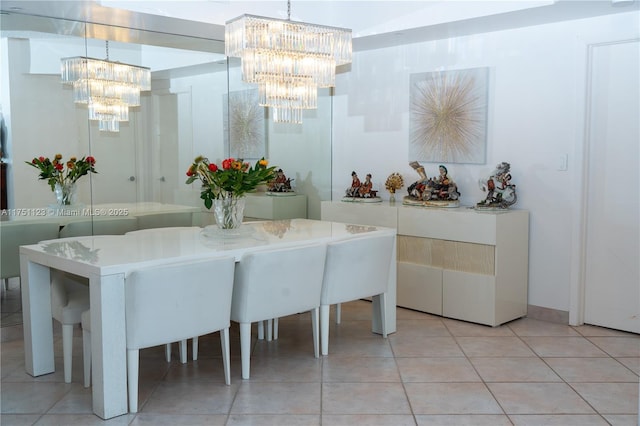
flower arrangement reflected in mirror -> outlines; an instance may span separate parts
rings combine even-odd
[[[52,191],[56,193],[58,206],[67,206],[75,204],[76,190],[75,184],[81,177],[91,173],[97,173],[95,167],[96,159],[92,156],[86,156],[78,160],[75,156],[70,157],[68,161],[64,161],[62,154],[56,154],[52,160],[44,156],[34,157],[30,162],[25,160],[25,163],[39,170],[38,179],[47,181]]]

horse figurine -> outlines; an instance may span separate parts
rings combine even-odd
[[[511,183],[510,164],[506,162],[500,162],[490,176],[479,180],[479,184],[482,191],[487,193],[487,197],[482,201],[475,206],[482,208],[498,208],[505,209],[516,203],[517,199],[516,189],[516,185]]]

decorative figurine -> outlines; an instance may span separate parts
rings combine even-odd
[[[418,162],[414,161],[409,165],[417,171],[421,179],[415,182],[408,187],[408,195],[404,197],[403,204],[414,205],[418,205],[430,207],[449,207],[447,208],[459,207],[459,198],[461,194],[457,191],[457,186],[449,174],[445,165],[439,165],[439,175],[436,177],[428,178],[423,167]]]
[[[278,169],[275,173],[275,179],[268,183],[267,190],[267,195],[282,194],[293,195],[294,191],[291,185],[292,179],[286,177],[282,169]]]
[[[395,202],[395,194],[397,190],[401,189],[404,185],[404,181],[402,175],[396,172],[389,175],[385,183],[385,188],[389,191],[390,195],[389,202]]]
[[[496,167],[489,177],[483,178],[479,180],[479,185],[483,192],[487,190],[487,195],[485,199],[477,203],[475,209],[506,209],[517,202],[516,185],[511,183],[510,164],[506,162],[500,162]]]
[[[371,174],[367,174],[365,178],[365,182],[361,184],[361,185],[358,189],[358,195],[363,198],[370,197],[372,189]]]
[[[356,171],[352,171],[352,181],[351,185],[345,192],[345,196],[348,197],[356,197],[358,194],[358,190],[361,185],[361,182],[357,175]]]
[[[371,180],[372,176],[370,173],[366,175],[364,183],[361,182],[356,172],[354,170],[351,175],[352,177],[352,182],[350,187],[345,190],[345,195],[341,201],[356,202],[382,202],[381,198],[377,196],[377,190],[373,190],[373,184]]]

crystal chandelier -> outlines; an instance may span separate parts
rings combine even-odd
[[[61,76],[63,84],[73,86],[74,102],[78,104],[86,104],[88,108],[89,119],[99,121],[99,131],[114,132],[119,132],[120,122],[129,120],[129,107],[140,106],[140,92],[151,90],[151,76],[149,68],[109,61],[108,40],[106,46],[107,59],[102,60],[85,57],[70,57],[61,59]]]
[[[336,66],[350,63],[352,56],[352,30],[290,21],[290,0],[288,0],[288,20],[276,19],[245,14],[226,23],[225,32],[225,54],[229,57],[241,57],[242,81],[258,84],[259,92],[259,105],[273,108],[273,118],[274,122],[301,123],[303,109],[317,109],[317,88],[335,87],[335,72]]]

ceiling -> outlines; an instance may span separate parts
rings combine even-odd
[[[361,0],[293,0],[290,7],[291,20],[353,29],[354,50],[364,50],[506,29],[636,10],[640,10],[640,1],[620,0],[494,0],[415,0],[411,1]],[[287,1],[197,0],[167,1],[106,0],[96,1],[30,1],[2,0],[0,4],[3,13],[35,15],[55,17],[212,39],[222,42],[224,38],[224,22],[243,14],[248,14],[287,19]]]

